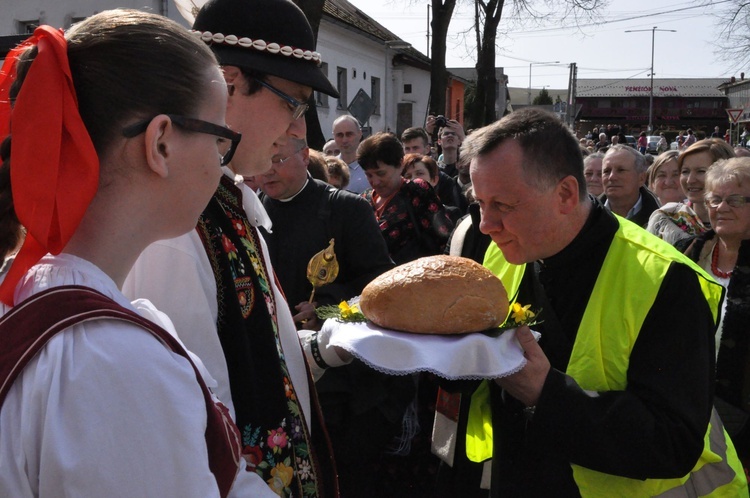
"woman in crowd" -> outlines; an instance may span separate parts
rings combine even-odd
[[[750,335],[746,332],[750,321],[750,158],[744,157],[718,161],[710,167],[705,178],[705,201],[712,229],[698,236],[686,253],[728,290],[716,336],[717,352],[715,405],[736,448],[738,455],[747,469],[750,465],[750,404],[747,393],[750,388],[750,378],[747,373],[747,367],[750,363]]]
[[[420,178],[429,184],[433,189],[437,189],[437,186],[440,179],[438,166],[435,160],[429,156],[418,154],[407,154],[402,161],[403,166],[402,175],[406,180],[412,180],[415,178]],[[438,195],[449,217],[454,224],[465,214],[459,207],[446,204],[442,198]],[[455,181],[449,178],[445,178],[444,181],[451,182],[451,189],[446,189],[449,191],[455,190],[454,197],[458,197],[462,196]]]
[[[586,183],[587,192],[596,197],[600,196],[603,192],[602,173],[602,162],[605,154],[601,152],[595,152],[584,157],[584,176]]]
[[[637,142],[638,149],[640,153],[645,155],[646,153],[647,148],[648,144],[648,139],[647,135],[645,131],[641,131],[639,135]]]
[[[372,189],[362,194],[372,204],[391,257],[398,265],[424,256],[442,254],[454,224],[448,216],[443,205],[429,184],[420,178],[408,181],[401,175],[404,154],[402,144],[393,134],[379,133],[364,140],[359,146],[357,152],[358,161],[364,170]]]
[[[214,56],[204,43],[173,21],[140,11],[118,10],[101,12],[72,27],[68,33],[41,25],[30,39],[7,56],[0,79],[0,135],[3,139],[0,196],[3,214],[15,212],[28,234],[0,289],[2,301],[18,305],[4,317],[0,328],[3,338],[2,382],[9,388],[0,390],[3,403],[0,415],[0,497],[51,496],[164,496],[201,497],[226,496],[238,472],[239,436],[225,409],[212,400],[198,360],[192,359],[169,330],[172,323],[148,302],[130,303],[119,290],[133,262],[149,243],[191,231],[219,182],[222,157],[227,160],[241,137],[225,127],[227,88]],[[102,309],[121,318],[62,322],[59,332],[32,348],[17,371],[9,371],[15,360],[11,346],[38,341],[48,317],[63,319],[82,309],[97,313]]]
[[[710,165],[720,159],[726,159],[734,156],[734,151],[727,143],[720,139],[706,139],[695,143],[678,156],[678,165],[680,169],[680,185],[687,200],[684,202],[670,203],[653,212],[649,220],[647,230],[663,239],[676,247],[680,250],[684,250],[694,236],[706,232],[710,227],[710,223],[707,210],[704,203],[704,188],[705,174]]]
[[[669,203],[683,202],[685,199],[685,195],[680,184],[680,168],[678,164],[679,151],[669,151],[660,154],[649,168],[647,174],[647,186],[658,198],[662,206],[664,206]]]

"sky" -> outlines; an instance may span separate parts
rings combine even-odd
[[[555,89],[567,89],[571,63],[577,63],[577,78],[648,78],[650,73],[652,44],[652,28],[657,27],[654,37],[654,78],[727,78],[745,71],[750,79],[750,68],[738,68],[730,62],[722,61],[717,53],[720,29],[717,14],[728,8],[730,0],[703,1],[647,0],[610,0],[598,22],[588,22],[578,29],[571,21],[567,27],[561,24],[559,15],[540,25],[513,26],[510,21],[510,9],[506,6],[499,28],[496,67],[504,67],[511,87],[531,88],[536,94],[544,87]],[[421,52],[428,55],[427,30],[428,0],[348,0],[354,5]],[[475,63],[472,2],[459,0],[448,33],[446,67],[473,67]],[[626,34],[627,30],[646,30]],[[535,6],[544,2],[531,0]],[[555,61],[560,61],[556,64],[538,64]]]

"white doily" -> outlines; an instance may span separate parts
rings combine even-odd
[[[526,363],[521,347],[515,339],[515,329],[509,329],[498,335],[479,333],[460,335],[434,335],[405,333],[381,328],[371,323],[341,323],[333,319],[327,319],[322,327],[332,330],[328,345],[341,347],[376,370],[389,374],[402,375],[426,371],[450,380],[496,378],[507,376],[519,371]],[[539,334],[534,332],[538,340]]]

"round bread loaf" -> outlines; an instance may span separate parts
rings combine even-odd
[[[381,327],[407,332],[429,334],[458,334],[481,331],[501,325],[508,313],[509,305],[507,293],[501,281],[485,267],[468,258],[441,255],[421,258],[401,265],[379,276],[367,285],[361,295],[359,306],[366,318]]]

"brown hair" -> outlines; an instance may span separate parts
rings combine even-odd
[[[712,163],[720,159],[727,159],[736,156],[733,149],[725,140],[718,138],[709,138],[695,142],[679,155],[678,159],[678,163],[681,169],[686,157],[704,152],[708,152],[712,159]]]
[[[346,162],[339,158],[331,156],[326,156],[325,159],[327,165],[329,180],[331,176],[338,176],[341,180],[341,188],[344,189],[349,185],[350,179],[350,173],[349,168]]]
[[[124,123],[137,117],[149,118],[162,113],[190,115],[196,111],[206,91],[206,75],[209,67],[218,64],[209,48],[182,26],[164,17],[136,10],[116,9],[99,13],[75,25],[66,33],[68,58],[80,114],[98,155],[102,157],[114,140],[120,137]],[[20,227],[13,208],[10,180],[10,155],[12,136],[8,136],[0,149],[0,219],[0,251],[14,245],[14,232],[20,235]],[[10,89],[10,98],[13,103],[37,54],[37,47],[30,47],[19,57],[16,80]],[[40,136],[38,140],[58,140],[61,138]]]
[[[413,167],[420,162],[424,164],[428,171],[431,180],[435,180],[438,176],[438,166],[434,159],[429,156],[418,154],[408,154],[403,159],[402,163],[403,167],[401,172],[402,176],[409,169]]]
[[[400,169],[404,155],[403,146],[396,136],[390,133],[381,132],[367,138],[359,144],[357,151],[357,159],[361,167],[365,170],[378,168],[377,161],[381,161],[386,164]]]
[[[325,156],[319,151],[312,149],[308,149],[308,166],[307,168],[312,177],[321,181],[328,182],[328,168],[325,160]]]

